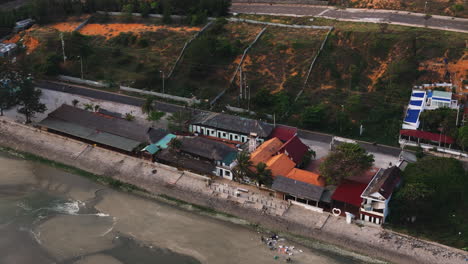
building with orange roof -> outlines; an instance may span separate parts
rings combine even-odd
[[[272,174],[273,177],[280,176],[284,176],[288,174],[291,170],[295,168],[296,164],[285,154],[283,153],[275,156],[269,159],[266,163],[267,167],[271,170]]]
[[[313,172],[308,171],[300,169],[294,168],[286,175],[282,175],[284,176],[291,179],[322,187],[326,186],[325,185],[325,180],[320,175]]]
[[[259,163],[261,162],[265,163],[280,150],[283,145],[283,143],[277,138],[272,138],[261,145],[253,152],[251,153],[250,157],[253,165],[255,166]]]

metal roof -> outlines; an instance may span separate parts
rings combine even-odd
[[[222,130],[235,132],[247,135],[251,133],[256,133],[260,137],[265,138],[269,136],[274,128],[273,125],[262,122],[262,121],[236,116],[218,113],[203,112],[197,115],[193,120],[192,124],[202,125]]]
[[[388,199],[397,185],[399,184],[401,178],[400,175],[401,172],[399,168],[394,166],[385,170],[380,170],[378,174],[373,178],[360,197],[371,197],[375,199],[380,199],[380,197],[375,197],[371,194],[378,193],[384,198],[380,200]]]
[[[149,127],[142,126],[136,123],[119,118],[114,118],[110,116],[88,111],[64,104],[48,115],[48,118],[73,123],[80,126],[108,133],[140,142],[147,142],[147,132]]]
[[[320,201],[321,196],[324,191],[324,188],[299,181],[280,176],[276,176],[271,189],[295,196],[302,199],[306,199],[316,201]]]
[[[181,138],[182,145],[180,149],[185,152],[191,154],[205,158],[211,160],[217,161],[221,161],[225,159],[231,152],[238,152],[235,148],[230,147],[224,143],[209,139],[201,137],[195,136],[197,137],[185,137]]]
[[[139,146],[141,142],[119,136],[89,128],[76,124],[64,121],[51,118],[47,118],[41,122],[40,121],[40,125],[56,131],[70,135],[76,137],[116,148],[131,152],[137,147]]]

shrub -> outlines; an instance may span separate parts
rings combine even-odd
[[[135,118],[135,116],[130,113],[126,113],[124,119],[128,121],[133,121]]]
[[[164,112],[156,111],[150,111],[147,118],[148,121],[159,121],[165,114]]]

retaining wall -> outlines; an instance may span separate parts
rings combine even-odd
[[[141,94],[150,95],[171,100],[184,102],[190,105],[197,104],[201,101],[195,98],[189,98],[171,95],[169,94],[155,92],[142,90],[129,87],[121,86],[120,85],[120,90],[129,92],[133,92]]]
[[[99,88],[108,88],[109,86],[110,85],[102,82],[88,80],[74,77],[62,75],[59,75],[57,78],[62,81],[70,82],[73,83],[86,85]]]
[[[296,234],[345,247],[351,250],[375,257],[384,258],[394,263],[431,264],[448,263],[465,264],[465,252],[435,243],[419,240],[389,231],[384,231],[377,242],[369,241],[365,234],[371,230],[361,230],[362,234],[348,235],[334,227],[336,221],[318,229],[304,221],[283,216],[274,216],[250,207],[246,207],[234,201],[217,196],[207,191],[208,179],[202,176],[194,178],[190,177],[190,173],[186,173],[177,184],[173,184],[174,180],[179,177],[182,172],[169,170],[164,166],[97,147],[91,147],[85,143],[43,131],[39,129],[13,122],[4,117],[0,117],[0,146],[4,146],[30,153],[100,175],[117,179],[137,186],[144,189],[153,194],[164,194],[185,201],[237,216],[251,222],[273,230]],[[324,245],[317,245],[323,249]]]
[[[232,3],[249,3],[278,4],[298,4],[315,5],[319,5],[324,6],[328,5],[328,1],[310,0],[232,0]]]

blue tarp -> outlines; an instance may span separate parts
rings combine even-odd
[[[416,97],[423,98],[425,93],[423,92],[413,92],[412,96]]]
[[[165,137],[158,141],[155,145],[161,149],[165,149],[168,148],[168,145],[170,141],[174,138],[176,138],[176,135],[172,134],[167,134]]]
[[[416,123],[419,117],[420,111],[421,110],[415,109],[408,109],[406,117],[404,121],[407,122],[412,123]]]
[[[435,97],[433,97],[432,100],[443,101],[450,102],[451,100],[450,99]]]
[[[411,100],[410,103],[410,105],[417,106],[421,106],[422,105],[422,101]]]
[[[430,98],[432,97],[433,93],[430,89],[428,92],[427,90],[427,97]]]

